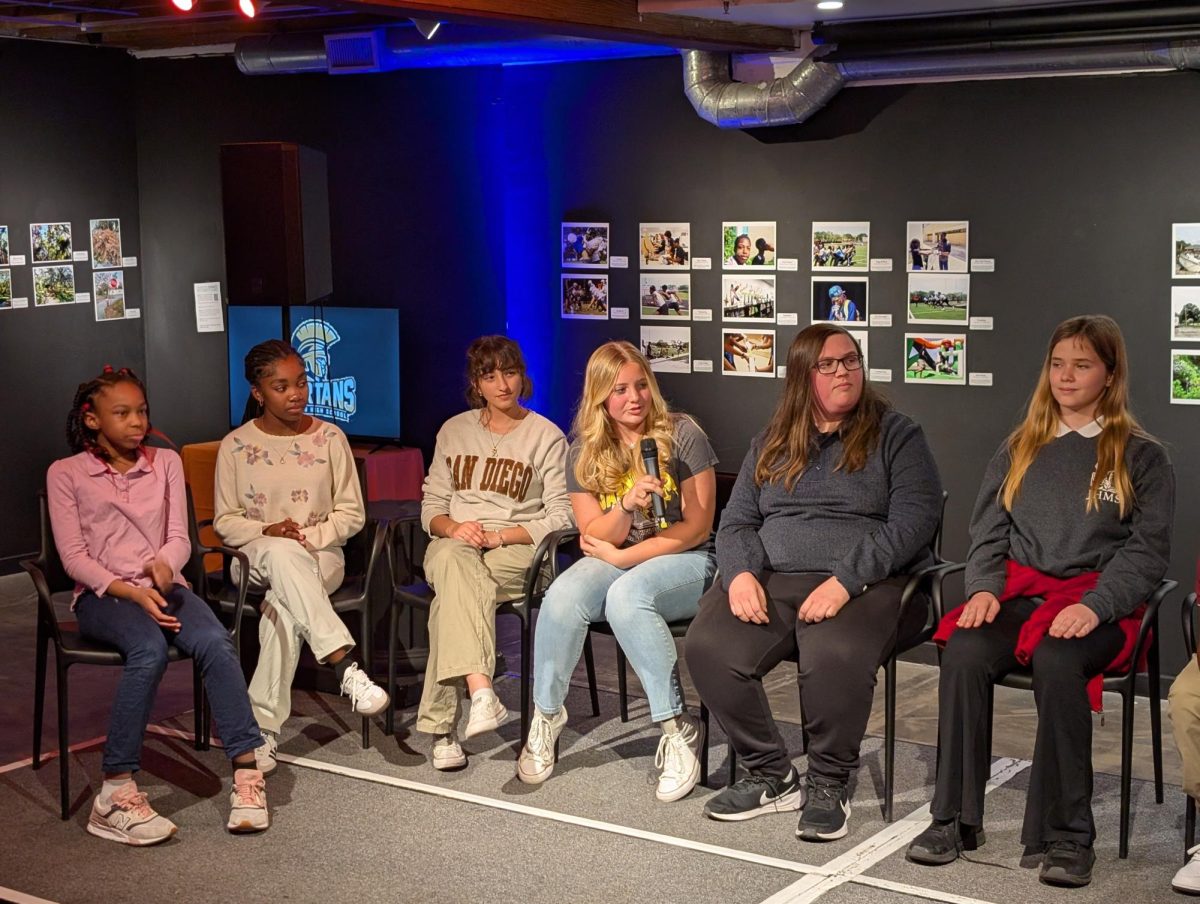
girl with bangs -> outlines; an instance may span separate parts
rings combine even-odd
[[[663,734],[655,764],[661,769],[655,796],[663,802],[677,800],[689,793],[699,779],[699,751],[704,741],[702,726],[686,712],[678,674],[676,647],[666,623],[692,617],[715,572],[712,533],[715,504],[715,454],[704,433],[690,417],[669,410],[646,359],[629,343],[613,341],[599,347],[588,360],[582,398],[575,417],[567,466],[567,486],[585,557],[568,568],[548,589],[538,615],[534,652],[534,714],[528,739],[518,761],[517,778],[532,785],[545,781],[554,770],[557,740],[568,718],[564,701],[591,622],[606,620],[646,690],[652,720],[662,725]],[[644,439],[652,439],[657,449],[661,479],[646,473],[639,447]],[[662,500],[664,518],[653,515],[654,496]]]
[[[748,774],[708,801],[704,815],[716,820],[736,821],[803,808],[796,834],[805,841],[831,841],[847,834],[850,811],[848,787],[870,713],[878,668],[900,638],[918,633],[927,611],[922,601],[898,606],[909,572],[932,563],[931,546],[942,504],[938,470],[918,424],[895,410],[864,381],[862,351],[845,328],[819,322],[799,332],[788,351],[786,384],[769,425],[752,442],[722,516],[716,545],[721,581],[706,594],[684,644],[690,673],[702,698],[725,729]],[[797,660],[804,724],[809,736],[807,777],[798,776],[772,715],[762,677],[789,657]]]
[[[471,408],[449,419],[439,430],[422,498],[421,523],[431,537],[424,559],[425,576],[435,592],[428,620],[429,652],[416,729],[434,735],[431,759],[434,769],[445,770],[464,767],[468,761],[457,735],[462,688],[470,696],[470,709],[464,735],[467,739],[498,728],[510,715],[492,688],[496,657],[495,611],[498,603],[519,598],[537,545],[547,534],[571,526],[565,479],[566,439],[556,424],[523,406],[534,392],[519,345],[503,335],[476,338],[467,350],[466,395]]]
[[[1055,328],[1025,419],[1004,442],[988,465],[971,520],[971,543],[965,574],[966,603],[945,616],[933,640],[943,645],[939,695],[940,760],[931,812],[934,821],[908,848],[908,860],[927,865],[946,864],[984,843],[982,824],[985,785],[989,775],[988,711],[992,682],[1020,664],[1030,665],[1039,719],[1021,838],[1027,849],[1044,854],[1039,879],[1052,885],[1083,886],[1091,880],[1095,831],[1092,813],[1091,709],[1100,705],[1099,675],[1128,668],[1143,602],[1152,594],[1168,567],[1174,502],[1174,473],[1163,447],[1141,428],[1128,408],[1128,364],[1118,324],[1106,316],[1089,315],[1068,319]]]

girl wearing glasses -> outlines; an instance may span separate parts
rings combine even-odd
[[[845,329],[818,322],[798,333],[788,352],[786,385],[770,423],[752,442],[722,516],[716,543],[720,580],[703,598],[684,645],[689,669],[702,698],[721,722],[748,774],[710,800],[704,810],[709,818],[734,821],[800,808],[803,786],[807,797],[796,834],[806,841],[826,841],[844,837],[850,812],[847,789],[870,712],[877,669],[900,637],[915,634],[924,622],[925,606],[912,604],[901,613],[899,602],[909,571],[928,565],[941,505],[941,487],[936,465],[919,425],[893,409],[864,380],[860,347]],[[773,719],[761,678],[788,657],[796,660],[808,743],[808,775],[802,783]]]

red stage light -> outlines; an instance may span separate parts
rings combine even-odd
[[[238,0],[238,7],[242,14],[248,18],[255,18],[257,11],[254,0]]]

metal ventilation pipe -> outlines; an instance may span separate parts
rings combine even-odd
[[[844,84],[885,80],[895,82],[915,81],[928,78],[1015,77],[1027,75],[1200,69],[1200,41],[1190,40],[1105,47],[1058,47],[962,54],[946,53],[913,53],[826,62],[807,58],[786,76],[758,84],[735,82],[730,75],[730,55],[696,50],[683,51],[685,94],[701,118],[722,128],[746,128],[801,124],[826,105]]]

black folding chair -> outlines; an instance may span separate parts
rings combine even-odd
[[[59,622],[55,612],[55,604],[70,601],[75,582],[64,572],[52,535],[46,496],[43,490],[39,495],[41,530],[41,549],[37,558],[22,561],[21,565],[33,580],[38,600],[32,761],[34,769],[40,768],[48,648],[52,643],[55,652],[60,782],[60,814],[63,821],[69,818],[69,715],[68,670],[75,664],[124,668],[125,659],[118,650],[82,636],[77,628]],[[206,743],[203,721],[203,685],[199,667],[193,662],[193,696],[195,749],[204,749]],[[189,658],[174,645],[168,645],[168,662],[174,662]]]
[[[1119,858],[1127,859],[1131,803],[1133,732],[1138,665],[1145,654],[1150,707],[1152,752],[1156,803],[1163,803],[1160,669],[1158,616],[1162,602],[1177,586],[1177,582],[1164,578],[1147,602],[1135,642],[1132,659],[1133,665],[1128,672],[1117,675],[1105,675],[1102,680],[1104,691],[1120,694],[1122,699]],[[1033,671],[1028,668],[1017,668],[1005,674],[992,685],[1025,690],[1033,690]],[[944,597],[940,587],[946,578],[965,569],[965,562],[941,568],[934,579],[939,588],[933,599],[939,623],[943,614]],[[991,749],[994,693],[989,691],[987,732],[989,755]]]

